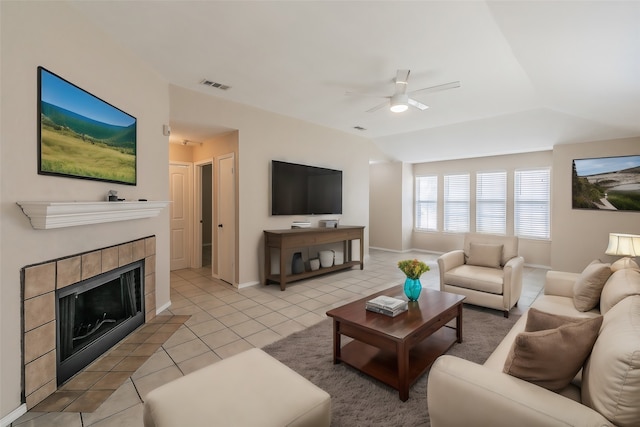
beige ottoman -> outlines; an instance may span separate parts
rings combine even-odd
[[[223,426],[278,426],[330,426],[331,408],[330,395],[260,349],[254,348],[218,362],[166,384],[148,393],[144,405],[144,427],[175,427],[179,426],[200,427]]]

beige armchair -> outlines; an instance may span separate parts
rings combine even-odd
[[[510,310],[516,305],[521,295],[524,258],[518,255],[518,238],[514,236],[503,236],[478,233],[466,233],[464,240],[464,249],[456,250],[444,254],[438,258],[438,263],[440,278],[440,290],[466,296],[465,302],[476,305],[503,311],[506,318]]]

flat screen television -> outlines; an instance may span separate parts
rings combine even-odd
[[[136,157],[137,119],[42,67],[38,67],[38,173],[42,175],[51,175],[96,180],[131,185],[136,185]]]
[[[305,215],[328,214],[342,214],[342,171],[273,160],[271,174],[271,199],[272,215]]]
[[[629,156],[609,157],[578,159],[573,159],[572,182],[572,209],[588,209],[612,211],[640,211],[640,155],[631,155]]]

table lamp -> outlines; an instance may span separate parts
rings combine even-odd
[[[638,264],[631,258],[633,257],[640,256],[640,235],[636,235],[617,233],[610,233],[608,246],[605,252],[608,255],[621,256],[623,257],[611,265],[611,270],[615,271],[626,268],[639,268]]]

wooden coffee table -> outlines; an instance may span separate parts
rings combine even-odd
[[[409,388],[426,371],[436,358],[443,354],[456,342],[462,343],[462,303],[465,297],[450,293],[423,289],[418,301],[409,303],[408,311],[393,317],[367,311],[365,305],[367,301],[380,295],[396,297],[404,297],[402,285],[390,288],[367,297],[328,311],[327,316],[333,318],[333,358],[335,364],[342,362],[367,374],[398,390],[400,399],[405,402],[409,396]],[[341,335],[353,338],[351,342],[341,346]],[[455,318],[455,327],[444,326]]]

